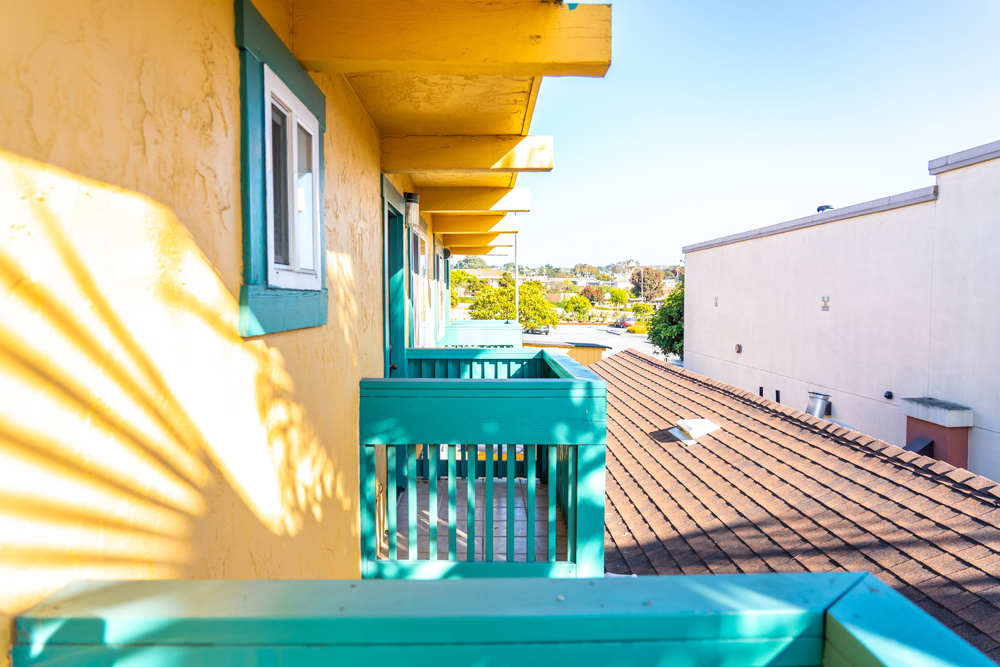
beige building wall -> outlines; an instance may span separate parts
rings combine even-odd
[[[325,208],[329,325],[243,340],[237,334],[241,263],[239,63],[232,0],[157,2],[0,2],[0,210],[4,210],[0,248],[0,594],[0,664],[6,663],[11,617],[75,578],[347,578],[359,576],[357,424],[359,379],[383,374],[380,134],[341,75],[314,75],[328,102],[325,141]],[[287,41],[289,4],[271,0],[258,7]],[[393,177],[400,191],[412,189],[404,177]]]
[[[970,471],[1000,480],[1000,351],[994,343],[1000,338],[1000,264],[995,253],[1000,246],[1000,160],[991,160],[940,174],[937,199],[868,214],[693,250],[686,248],[685,367],[755,393],[762,387],[771,400],[779,390],[782,403],[805,410],[810,389],[832,395],[833,419],[895,445],[905,445],[905,417],[898,412],[900,397],[931,396],[972,406],[976,425],[970,436]],[[823,297],[829,297],[829,311],[823,311]]]

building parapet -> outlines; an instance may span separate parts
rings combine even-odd
[[[788,232],[850,218],[857,217],[937,200],[938,190],[936,185],[820,213],[813,215],[690,245],[683,248],[682,252],[687,253]],[[1000,141],[997,148],[1000,150]]]
[[[928,170],[931,175],[935,175],[952,170],[972,165],[993,159],[1000,158],[1000,141],[996,141],[931,160],[928,164]]]

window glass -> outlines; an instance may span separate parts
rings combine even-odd
[[[297,166],[295,178],[296,189],[295,218],[296,255],[299,270],[315,271],[315,228],[313,199],[314,177],[314,165],[312,152],[313,144],[313,137],[303,126],[297,125]]]
[[[323,286],[319,251],[321,243],[319,204],[321,170],[318,139],[319,135],[318,121],[284,83],[265,65],[266,124],[269,141],[267,147],[268,285],[272,287],[306,290],[320,290]]]
[[[274,254],[274,263],[286,266],[290,265],[288,210],[288,181],[287,177],[288,149],[288,117],[282,108],[276,104],[271,104],[271,165],[273,177],[272,192],[272,215]]]

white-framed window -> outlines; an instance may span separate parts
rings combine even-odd
[[[411,262],[412,282],[411,280],[414,332],[414,346],[419,347],[427,347],[430,330],[428,321],[430,304],[429,294],[427,256],[427,242],[426,238],[421,230],[413,228],[411,238]]]
[[[322,267],[319,198],[319,124],[316,118],[265,63],[264,68],[264,96],[266,147],[265,156],[266,172],[267,216],[268,286],[300,290],[322,290]]]
[[[435,275],[437,287],[438,315],[438,338],[443,337],[445,332],[447,307],[450,301],[450,294],[447,288],[445,272],[445,261],[442,253],[435,253]]]

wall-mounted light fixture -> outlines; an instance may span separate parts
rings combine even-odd
[[[419,195],[416,193],[405,193],[405,223],[408,228],[419,228]]]

